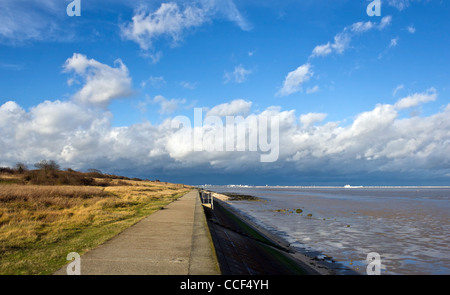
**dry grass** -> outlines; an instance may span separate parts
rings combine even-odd
[[[191,189],[180,185],[142,181],[118,180],[112,180],[112,186],[105,187],[65,186],[38,186],[34,185],[0,184],[0,274],[50,274],[66,263],[65,257],[70,252],[77,252],[81,254],[97,246],[186,193]]]

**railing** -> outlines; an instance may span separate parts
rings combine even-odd
[[[214,200],[213,196],[211,192],[199,191],[202,204],[209,204],[211,205],[211,209],[213,209]]]

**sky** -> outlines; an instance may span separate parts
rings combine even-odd
[[[21,161],[33,169],[33,164],[44,159],[54,160],[62,167],[84,171],[91,168],[127,176],[190,184],[309,185],[450,185],[450,2],[441,0],[382,0],[380,15],[369,16],[367,9],[372,0],[288,0],[282,1],[256,0],[196,0],[172,1],[78,0],[79,4],[69,0],[0,0],[0,166],[11,166]],[[258,135],[255,146],[250,143],[250,125],[236,123],[236,131],[240,126],[249,127],[247,137],[240,145],[237,133],[227,133],[224,128],[227,118],[238,118],[257,123]],[[261,132],[265,118],[269,119],[265,142]],[[194,134],[202,134],[200,149]],[[261,160],[270,153],[274,156],[269,162]]]

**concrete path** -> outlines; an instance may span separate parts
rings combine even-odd
[[[203,210],[197,191],[192,191],[181,198],[143,220],[97,248],[87,253],[81,257],[81,275],[212,275],[219,274],[219,269],[215,252],[213,246]],[[65,266],[54,274],[67,275]]]

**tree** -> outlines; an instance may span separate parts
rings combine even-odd
[[[15,165],[15,171],[20,174],[22,174],[28,170],[27,165],[23,163],[19,162]]]
[[[44,172],[53,171],[57,171],[61,168],[60,167],[55,161],[51,160],[43,160],[33,165],[38,169],[46,171]]]
[[[89,172],[87,173],[90,173],[103,174],[100,170],[91,168],[91,169],[86,170]]]

